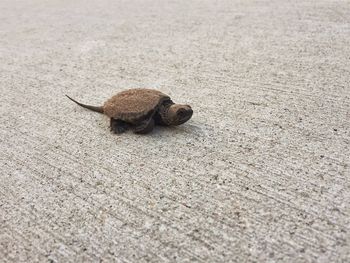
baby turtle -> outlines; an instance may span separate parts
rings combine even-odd
[[[99,107],[87,105],[80,103],[66,95],[71,100],[81,106],[90,110],[105,114],[110,118],[110,125],[111,131],[119,134],[124,132],[130,128],[136,133],[145,134],[152,131],[155,125],[176,126],[184,123],[190,119],[193,113],[193,111],[189,105],[176,104],[171,100],[169,96],[157,90],[151,89],[140,89],[129,89],[116,94],[104,103],[104,105]]]

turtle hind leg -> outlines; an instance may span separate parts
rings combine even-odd
[[[152,118],[145,120],[140,123],[137,125],[135,125],[133,129],[134,133],[140,134],[144,134],[148,133],[152,131],[155,125],[155,122],[153,118]]]
[[[110,127],[111,131],[112,131],[116,134],[120,134],[124,132],[128,129],[128,124],[126,122],[119,120],[111,118],[110,121]]]

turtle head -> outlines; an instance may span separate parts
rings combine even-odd
[[[180,125],[184,123],[189,120],[192,116],[193,112],[192,108],[188,105],[177,104],[173,104],[169,106],[167,113],[167,122],[168,124],[173,126]]]

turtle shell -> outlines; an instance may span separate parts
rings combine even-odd
[[[170,99],[169,96],[157,90],[151,89],[145,89],[140,88],[136,89],[131,89],[123,91],[119,93],[112,97],[104,103],[103,109],[105,114],[110,117],[115,119],[119,119],[127,122],[134,123],[140,120],[145,118],[153,113],[157,110],[159,105],[165,101]]]

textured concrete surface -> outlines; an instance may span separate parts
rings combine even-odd
[[[349,168],[350,78],[350,4],[347,0],[292,1],[222,0],[184,1],[142,0],[121,1],[43,0],[19,1],[1,0],[0,5],[0,132],[1,136],[0,167],[0,257],[2,262],[214,262],[350,262],[350,172]],[[131,133],[118,136],[110,134],[108,118],[79,108],[63,96],[68,94],[84,102],[98,105],[115,93],[129,87],[154,87],[171,95],[175,101],[191,104],[196,112],[193,119],[185,125],[174,129],[159,128],[149,136],[137,136]]]

